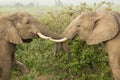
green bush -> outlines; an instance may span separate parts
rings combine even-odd
[[[18,45],[17,47],[16,56],[18,60],[26,64],[30,69],[30,74],[26,75],[22,75],[18,70],[18,67],[15,67],[12,72],[12,80],[38,80],[36,79],[40,76],[44,76],[48,78],[50,80],[113,80],[111,70],[109,66],[109,63],[107,53],[105,53],[104,48],[103,49],[104,44],[100,44],[95,46],[89,46],[85,44],[86,43],[82,41],[78,38],[77,38],[73,41],[68,41],[68,42],[71,46],[71,56],[68,54],[62,51],[58,54],[58,58],[53,55],[53,51],[55,43],[46,40],[38,39],[32,40],[34,41],[29,44],[26,44],[26,43]],[[59,34],[61,34],[67,26],[75,17],[79,15],[83,12],[88,11],[101,11],[112,10],[111,5],[113,3],[106,2],[103,2],[99,3],[95,3],[95,4],[91,6],[86,3],[81,3],[80,6],[75,6],[77,7],[72,6],[62,7],[62,9],[55,12],[49,12],[43,16],[37,15],[37,17],[41,17],[38,19],[47,27]]]

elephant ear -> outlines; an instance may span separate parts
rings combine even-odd
[[[0,22],[0,38],[14,44],[17,44],[22,43],[22,40],[18,33],[17,29],[15,27],[15,22],[13,22],[17,20],[15,18],[17,17],[13,16],[16,14],[12,15],[9,17],[7,15],[7,19],[5,19],[6,22],[2,23],[4,22]],[[4,20],[4,18],[2,19]]]
[[[87,44],[90,45],[98,44],[104,41],[109,40],[115,37],[117,34],[119,30],[118,24],[114,16],[106,14],[105,14],[101,16],[100,15],[99,19],[96,20],[95,23],[93,31],[90,35],[87,40]]]

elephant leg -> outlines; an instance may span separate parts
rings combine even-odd
[[[5,62],[4,66],[2,67],[1,80],[10,80],[11,73],[11,69],[12,65],[11,67],[11,61],[7,61],[9,62]]]
[[[116,80],[120,80],[120,34],[119,37],[118,37],[107,42],[106,41],[105,48],[108,53],[109,60],[112,71],[114,79]]]
[[[54,51],[54,54],[57,58],[57,55],[62,47],[62,43],[56,43],[56,47]]]
[[[109,58],[110,64],[114,78],[116,80],[120,80],[120,57],[115,55],[116,54],[109,54]]]
[[[63,49],[68,55],[68,59],[70,62],[73,61],[73,58],[70,51],[70,46],[65,42],[63,43],[62,44]]]
[[[27,66],[19,61],[16,61],[16,63],[19,67],[21,72],[23,73],[21,74],[28,74],[30,72]]]

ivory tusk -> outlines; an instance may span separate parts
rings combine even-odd
[[[44,39],[48,39],[54,42],[63,42],[67,40],[67,38],[57,39],[53,39],[50,37],[48,37],[40,33],[37,33],[38,36]]]
[[[67,40],[67,38],[64,38],[56,40],[51,38],[48,38],[52,41],[57,42],[63,42]]]
[[[52,37],[48,37],[40,33],[37,33],[38,36],[44,39],[50,39]]]

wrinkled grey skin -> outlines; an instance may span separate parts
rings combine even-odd
[[[63,36],[68,39],[72,39],[76,34],[84,41],[89,45],[95,45],[103,42],[105,45],[105,50],[107,51],[109,58],[110,65],[113,73],[114,77],[115,80],[120,80],[120,13],[111,11],[109,13],[109,11],[107,12],[87,12],[83,13],[74,19],[68,26],[63,33]],[[60,48],[64,46],[60,45],[62,43],[57,43],[57,47],[56,48],[57,52],[55,53],[58,53]],[[63,45],[66,42],[62,42]],[[65,48],[70,48],[68,47],[67,47]]]
[[[28,68],[22,63],[18,61],[16,61],[15,56],[15,51],[16,45],[22,43],[22,42],[26,42],[28,43],[32,41],[32,39],[37,38],[38,38],[37,33],[39,32],[43,34],[44,35],[49,36],[54,39],[55,37],[55,39],[59,39],[60,37],[56,34],[53,33],[53,32],[42,26],[40,22],[36,20],[33,16],[26,12],[19,12],[5,16],[0,17],[0,74],[1,72],[0,76],[0,80],[10,80],[11,70],[12,67],[16,64],[18,65],[22,73],[25,74],[29,72]]]

